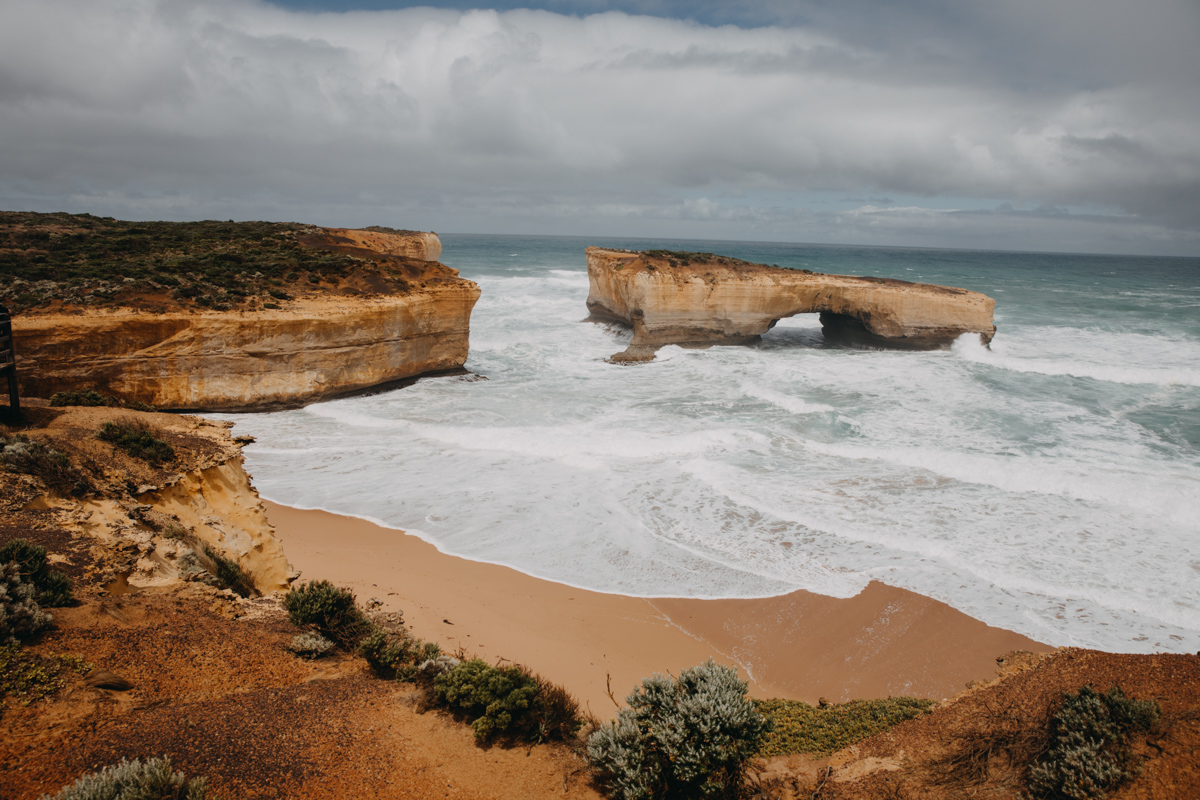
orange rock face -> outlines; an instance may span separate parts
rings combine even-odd
[[[322,238],[327,244],[347,248],[355,248],[386,256],[409,258],[425,261],[436,262],[439,258],[442,251],[440,240],[436,234],[429,232],[393,232],[364,229],[346,229],[324,228]]]
[[[159,313],[131,308],[91,309],[20,315],[13,323],[20,391],[26,396],[47,397],[58,391],[90,389],[172,410],[261,410],[300,405],[425,374],[461,368],[467,358],[470,314],[480,294],[477,284],[459,277],[456,270],[434,262],[441,249],[436,235],[331,230],[315,245],[347,250],[362,258],[426,260],[403,292],[360,293],[355,297],[314,291],[308,296],[282,302],[279,308],[225,311],[172,309]]]
[[[942,349],[963,333],[977,333],[986,345],[994,335],[993,298],[963,289],[877,278],[816,274],[716,257],[689,260],[684,254],[639,253],[590,247],[586,249],[590,288],[587,306],[593,318],[616,321],[633,327],[633,340],[628,350],[613,357],[616,361],[649,359],[656,348],[668,344],[691,346],[753,343],[780,319],[798,314],[819,312],[826,337],[860,344],[908,349]]]
[[[168,409],[257,410],[302,404],[426,373],[461,367],[467,358],[470,312],[480,293],[475,284],[465,280],[453,285],[433,287],[399,296],[300,299],[279,310],[154,314],[120,310],[86,315],[22,316],[16,325],[18,371],[23,395],[47,397],[58,391],[87,388]]]

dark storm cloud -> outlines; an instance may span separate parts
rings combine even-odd
[[[403,10],[330,14],[299,13],[248,0],[84,2],[80,0],[12,0],[0,14],[0,204],[139,216],[265,216],[344,224],[390,223],[452,230],[631,233],[761,238],[969,245],[1196,252],[1200,240],[1200,93],[1185,76],[1200,74],[1200,59],[1191,43],[1200,15],[1191,4],[1142,3],[1137,13],[1109,2],[950,4],[756,4],[695,6],[697,20],[767,25],[750,29],[613,12],[583,17],[536,11]],[[813,212],[819,193],[867,198],[857,213]],[[1013,211],[947,212],[945,197],[1013,204]],[[677,6],[652,2],[624,9],[671,14]],[[1036,214],[1043,203],[1074,213]],[[888,201],[884,194],[931,202]]]

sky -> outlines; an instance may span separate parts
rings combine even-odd
[[[84,212],[127,219],[272,219],[356,227],[375,224],[447,232],[718,239],[1200,256],[1200,4],[1193,0],[910,0],[699,0],[552,0],[532,5],[509,0],[486,9],[466,0],[416,7],[380,0],[5,0],[0,6],[0,209]]]

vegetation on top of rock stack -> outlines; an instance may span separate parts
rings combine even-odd
[[[933,707],[935,701],[908,697],[896,697],[876,700],[855,700],[844,703],[813,706],[802,701],[775,699],[754,701],[759,711],[774,723],[774,729],[767,737],[761,751],[761,755],[770,756],[804,753],[816,755],[827,755],[874,735],[894,725],[927,712]]]
[[[84,214],[0,212],[0,302],[14,312],[65,307],[129,307],[158,312],[176,308],[227,310],[277,307],[297,294],[316,292],[351,293],[404,292],[417,271],[401,259],[365,259],[333,248],[307,247],[302,239],[323,230],[299,223],[211,221],[191,222],[130,222]]]

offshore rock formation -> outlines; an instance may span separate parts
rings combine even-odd
[[[993,298],[963,289],[885,279],[821,274],[773,267],[706,254],[659,251],[635,252],[591,247],[586,250],[590,289],[587,304],[592,319],[631,325],[634,335],[628,350],[613,356],[612,361],[647,361],[662,345],[701,346],[754,343],[781,318],[818,311],[826,338],[860,345],[909,349],[941,349],[963,333],[977,333],[986,345],[994,335]]]
[[[297,237],[304,246],[344,253],[403,277],[400,282],[385,282],[383,272],[367,272],[329,288],[320,283],[299,289],[307,296],[291,297],[250,309],[218,310],[182,308],[154,311],[134,307],[66,308],[17,316],[14,325],[19,377],[24,395],[47,397],[58,391],[88,389],[173,410],[261,410],[300,405],[432,373],[460,369],[467,358],[470,313],[480,294],[477,285],[435,260],[441,247],[435,234],[312,229],[317,232]]]

